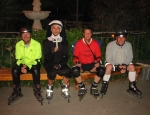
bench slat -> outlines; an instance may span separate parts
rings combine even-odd
[[[0,81],[8,81],[12,80],[12,73],[11,70],[12,72],[11,68],[0,68]],[[20,79],[21,80],[32,80],[32,74],[28,73],[24,74],[21,74]],[[41,72],[40,76],[40,80],[47,80],[47,74],[44,68],[41,68],[40,72]],[[63,79],[63,76],[61,76],[57,75],[56,78],[56,80],[60,80]]]

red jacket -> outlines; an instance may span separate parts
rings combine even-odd
[[[85,42],[84,43],[84,39],[79,39],[81,40],[78,40],[74,48],[73,59],[74,64],[77,64],[75,63],[79,62],[83,64],[89,64],[95,62],[93,61],[99,62],[101,59],[101,50],[99,45],[97,41],[93,39],[92,40],[90,44],[87,44],[91,47],[89,48]],[[95,60],[94,57],[92,53],[93,51],[94,54],[96,58]],[[89,49],[91,48],[91,50]],[[92,52],[91,51],[92,50]]]

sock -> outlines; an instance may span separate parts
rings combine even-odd
[[[103,80],[104,81],[109,81],[110,77],[110,75],[104,75]]]
[[[129,79],[131,82],[135,81],[136,73],[137,72],[129,72],[128,75]]]

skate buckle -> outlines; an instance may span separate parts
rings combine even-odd
[[[62,89],[62,92],[67,92],[68,90],[69,89],[66,88]]]
[[[47,90],[47,95],[50,96],[50,94],[54,91],[47,89]]]

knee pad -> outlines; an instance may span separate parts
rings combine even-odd
[[[71,72],[74,78],[75,76],[75,78],[79,76],[80,76],[80,68],[78,67],[73,67],[71,70]]]
[[[53,71],[54,72],[51,71],[50,73],[49,71],[47,75],[50,80],[55,80],[56,76],[57,73]]]
[[[96,69],[97,71],[96,75],[99,77],[103,78],[103,77],[105,73],[105,69],[106,71],[105,67],[101,67],[103,66],[100,67]]]
[[[57,74],[61,76],[65,76],[67,78],[71,78],[71,72],[69,68],[61,70],[57,73]]]
[[[65,71],[65,75],[63,75],[67,78],[71,78],[71,72],[72,71],[69,70]]]

